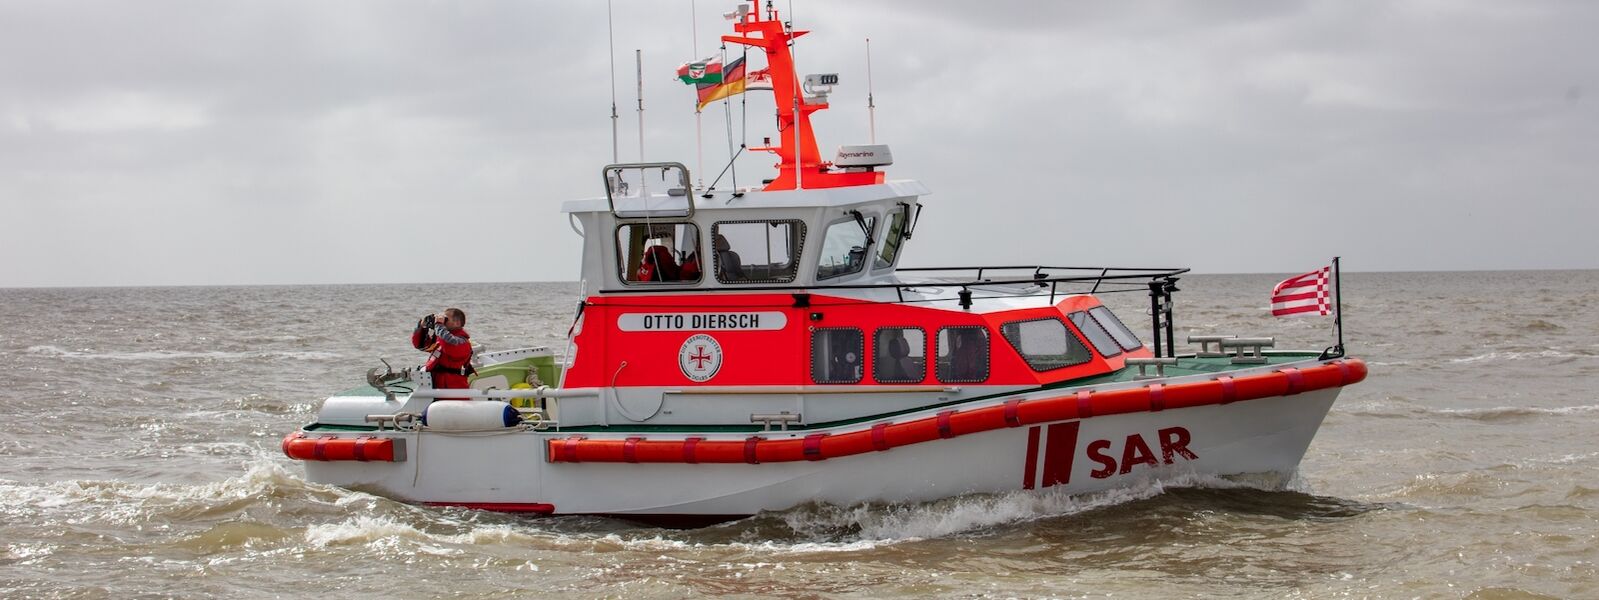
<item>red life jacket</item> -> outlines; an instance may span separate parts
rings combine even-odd
[[[679,269],[669,249],[662,246],[653,246],[647,249],[637,273],[637,281],[679,281]]]
[[[464,369],[468,367],[472,355],[472,351],[469,339],[471,335],[463,329],[457,328],[449,332],[464,339],[459,344],[449,344],[442,339],[438,340],[438,347],[433,353],[425,367],[429,371],[445,371],[465,375]]]

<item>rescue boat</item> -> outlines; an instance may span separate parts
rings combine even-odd
[[[1015,492],[1082,494],[1183,474],[1228,476],[1294,472],[1341,388],[1366,378],[1366,365],[1341,351],[1277,351],[1271,338],[1193,336],[1199,350],[1179,354],[1174,346],[1171,298],[1182,270],[1032,266],[901,268],[928,192],[918,181],[886,178],[892,159],[887,145],[844,146],[832,161],[822,160],[810,126],[811,114],[827,108],[828,77],[796,77],[789,43],[806,32],[788,29],[773,9],[755,4],[736,11],[728,43],[745,45],[767,60],[781,140],[761,149],[777,156],[777,175],[758,188],[719,190],[696,187],[681,163],[611,164],[599,174],[606,195],[563,204],[583,242],[583,294],[563,353],[541,347],[475,354],[471,390],[437,390],[421,367],[368,372],[365,385],[326,398],[313,421],[282,440],[284,454],[303,462],[309,481],[368,491],[407,502],[542,514],[595,514],[637,518],[730,518],[809,503],[920,502],[966,494]],[[1104,293],[1131,290],[1149,294],[1148,344],[1099,299]]]

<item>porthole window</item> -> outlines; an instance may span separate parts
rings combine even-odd
[[[926,378],[926,336],[922,328],[910,327],[886,327],[877,330],[874,337],[873,352],[873,378],[880,383],[920,383]]]
[[[861,330],[854,328],[817,328],[812,333],[812,353],[811,375],[813,382],[820,384],[848,384],[861,382],[864,369],[864,336]]]
[[[731,284],[748,283],[788,283],[795,279],[797,272],[797,259],[804,242],[805,230],[804,224],[796,219],[775,221],[740,221],[715,223],[712,230],[712,265],[718,281]]]
[[[980,326],[954,326],[940,329],[937,340],[937,377],[940,382],[951,383],[972,383],[984,381],[988,378],[989,364],[989,342],[987,329]]]
[[[626,284],[693,283],[701,281],[698,228],[692,223],[624,224],[617,229],[617,250],[619,277]]]
[[[1089,309],[1089,315],[1109,332],[1122,349],[1130,351],[1141,348],[1143,344],[1133,332],[1128,328],[1107,308],[1102,306]]]
[[[1107,331],[1084,311],[1069,313],[1068,318],[1077,329],[1083,333],[1098,352],[1106,358],[1122,354],[1122,349]]]
[[[1029,366],[1036,371],[1047,371],[1088,362],[1093,357],[1090,352],[1066,327],[1058,318],[1043,318],[1031,320],[1009,322],[1001,326],[1001,333]]]

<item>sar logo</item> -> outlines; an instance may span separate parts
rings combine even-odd
[[[688,338],[682,345],[679,352],[679,363],[682,373],[690,380],[696,382],[703,382],[712,378],[718,371],[722,363],[723,355],[720,345],[714,338],[706,334],[698,334]]]

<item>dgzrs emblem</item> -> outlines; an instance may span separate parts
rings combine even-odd
[[[679,362],[680,368],[685,377],[694,382],[705,382],[712,378],[719,370],[722,363],[723,353],[719,343],[708,334],[698,334],[688,338],[681,347],[679,353]]]

